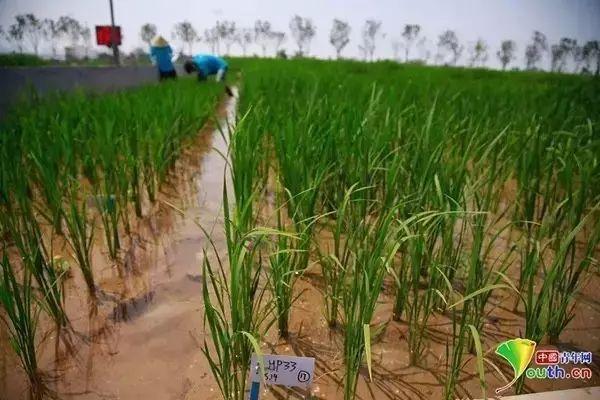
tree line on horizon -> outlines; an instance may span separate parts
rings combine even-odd
[[[217,21],[213,27],[205,29],[202,34],[188,21],[177,22],[169,36],[180,44],[180,56],[184,57],[186,47],[190,56],[195,42],[205,42],[214,54],[230,54],[232,46],[237,45],[245,56],[252,43],[261,49],[263,58],[267,56],[269,48],[275,55],[287,56],[281,47],[288,38],[287,32],[274,30],[269,21],[260,19],[251,27],[238,27],[234,21]],[[30,13],[15,16],[15,22],[5,29],[0,25],[0,37],[23,53],[27,43],[37,56],[40,45],[44,41],[50,44],[53,59],[57,57],[57,46],[59,42],[67,40],[72,47],[82,42],[86,51],[92,46],[91,30],[70,16],[62,16],[55,20],[47,18],[41,19]],[[524,49],[525,67],[528,71],[540,69],[539,65],[545,54],[550,55],[550,70],[556,72],[567,72],[567,66],[572,64],[574,73],[600,73],[600,42],[592,39],[581,45],[576,39],[564,37],[554,44],[550,44],[542,32],[534,31],[530,42]],[[437,50],[433,55],[427,48],[428,38],[422,35],[421,25],[416,24],[405,24],[399,37],[391,40],[393,59],[397,61],[426,63],[433,57],[434,64],[455,65],[465,52],[465,46],[460,41],[455,31],[449,29],[442,32],[435,43]],[[310,45],[318,30],[311,19],[295,15],[289,22],[289,33],[297,48],[295,56],[307,56],[310,51]],[[384,37],[381,20],[367,19],[362,27],[358,50],[365,61],[373,61],[378,40]],[[349,45],[352,28],[348,22],[334,18],[329,35],[329,42],[334,49],[337,58],[342,58],[344,49]],[[467,46],[467,65],[473,67],[483,67],[489,58],[490,48],[487,42],[480,38]],[[503,40],[495,54],[504,70],[515,60],[518,48],[514,40]],[[156,24],[146,23],[140,27],[139,37],[148,47],[158,32]],[[410,54],[417,47],[421,53],[418,58],[410,59]],[[138,48],[132,53],[143,54],[145,50]]]

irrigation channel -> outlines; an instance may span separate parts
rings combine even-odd
[[[202,249],[210,247],[204,229],[209,232],[215,248],[206,255],[215,258],[215,252],[223,256],[227,251],[223,226],[223,186],[228,175],[224,155],[228,153],[227,137],[236,120],[237,94],[220,106],[218,127],[209,124],[199,133],[197,142],[184,151],[177,164],[178,180],[167,185],[153,210],[144,214],[124,252],[125,267],[121,273],[98,253],[94,262],[101,291],[99,306],[91,311],[84,283],[70,278],[67,288],[66,308],[73,326],[74,353],[54,353],[54,337],[48,336],[40,350],[40,368],[51,376],[50,387],[62,399],[218,399],[222,398],[209,366],[201,350],[204,340],[210,340],[204,327],[204,309],[202,289]],[[373,330],[373,380],[369,382],[367,370],[361,368],[357,392],[358,399],[442,399],[448,337],[452,331],[452,321],[444,315],[434,315],[428,324],[431,343],[419,366],[410,366],[407,339],[409,334],[406,322],[389,320],[394,303],[394,284],[386,279],[372,324]],[[296,283],[294,290],[298,297],[293,306],[287,339],[280,339],[276,327],[272,327],[260,343],[263,352],[314,357],[316,361],[315,379],[311,392],[315,399],[343,399],[343,337],[339,328],[330,329],[324,316],[322,300],[322,280],[316,268],[309,268]],[[600,305],[597,294],[600,289],[600,278],[594,273],[578,295],[574,318],[560,337],[564,343],[577,343],[577,348],[566,345],[561,350],[585,350],[597,352],[600,335]],[[27,380],[5,338],[0,336],[0,400],[27,399]],[[485,318],[486,335],[497,342],[513,336],[515,327],[522,326],[523,315],[513,312],[513,300],[500,292],[490,300],[495,308],[494,316]],[[463,365],[464,378],[457,383],[462,393],[480,394],[475,358],[469,357]],[[541,391],[578,387],[577,381],[544,381],[528,383],[530,390]],[[304,398],[303,394],[273,387],[268,390],[263,389],[261,399]],[[260,213],[264,224],[272,223],[273,204],[263,204]],[[488,384],[492,389],[505,383],[493,375],[488,375]],[[600,385],[600,371],[593,365],[594,377],[586,386]],[[326,247],[333,239],[325,234],[315,238]],[[42,332],[53,332],[42,325]]]

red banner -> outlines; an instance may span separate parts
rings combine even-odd
[[[111,25],[106,25],[102,26],[95,26],[97,43],[99,45],[105,45],[111,48],[113,37],[113,31]],[[116,46],[121,45],[121,30],[120,26],[115,26],[114,31],[114,38]]]

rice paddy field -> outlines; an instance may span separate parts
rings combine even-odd
[[[495,389],[512,383],[503,395],[599,385],[600,311],[598,264],[600,233],[600,81],[594,77],[411,66],[388,62],[234,59],[229,83],[237,87],[235,98],[224,98],[222,85],[185,79],[109,95],[70,94],[36,101],[33,107],[23,107],[3,121],[0,136],[0,235],[2,242],[0,391],[6,398],[131,399],[248,399],[250,360],[253,353],[315,357],[314,383],[308,390],[262,385],[261,399],[426,399],[493,398]],[[530,339],[545,348],[592,352],[591,376],[580,380],[519,379],[513,382],[513,369],[494,352],[499,342],[516,338]]]

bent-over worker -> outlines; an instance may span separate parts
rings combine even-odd
[[[192,59],[185,62],[184,68],[187,73],[197,72],[199,81],[203,81],[212,75],[216,75],[216,80],[220,81],[224,80],[228,69],[228,63],[220,57],[212,55],[195,55]]]

